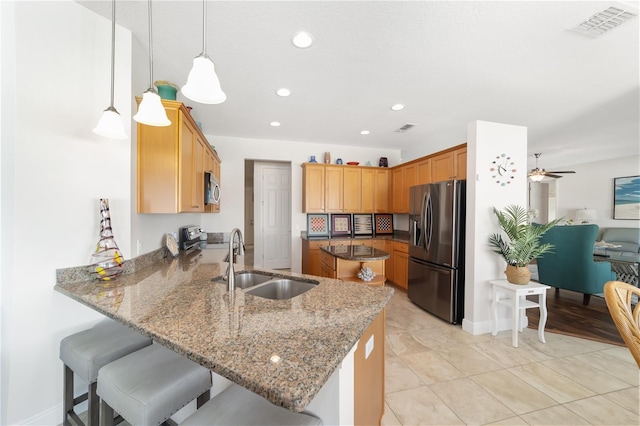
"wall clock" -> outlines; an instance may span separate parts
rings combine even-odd
[[[515,178],[515,174],[517,171],[515,164],[511,157],[505,154],[500,154],[491,162],[490,170],[492,174],[491,176],[498,185],[505,186],[511,183]]]

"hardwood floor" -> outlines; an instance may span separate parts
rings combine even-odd
[[[592,296],[588,306],[582,305],[583,294],[567,290],[560,290],[557,295],[555,288],[550,288],[547,293],[547,303],[548,317],[544,332],[550,332],[579,337],[592,340],[621,346],[625,345],[611,317],[603,297]],[[537,329],[539,321],[539,311],[535,309],[528,309],[527,314],[529,321],[529,328]]]

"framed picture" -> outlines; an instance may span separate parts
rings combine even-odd
[[[329,214],[307,214],[307,237],[329,237]]]
[[[373,235],[373,219],[372,214],[353,214],[353,235]]]
[[[393,234],[393,214],[375,214],[375,235],[384,234]]]
[[[626,177],[622,177],[614,178],[614,198],[613,219],[634,220],[640,220],[640,176],[630,176]]]
[[[351,214],[331,214],[331,236],[351,236]]]

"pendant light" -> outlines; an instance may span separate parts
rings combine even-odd
[[[215,72],[214,64],[208,56],[206,52],[206,34],[207,0],[203,0],[203,46],[202,53],[193,60],[193,66],[188,76],[187,83],[182,87],[181,91],[184,96],[196,102],[207,104],[218,104],[226,101],[226,94],[222,91],[219,80]]]
[[[147,125],[160,127],[165,126],[169,126],[171,123],[167,117],[166,112],[162,104],[161,99],[153,85],[153,55],[152,32],[152,9],[151,0],[148,0],[148,7],[149,31],[149,59],[150,81],[150,86],[143,94],[143,98],[138,108],[137,114],[132,118],[139,123]]]
[[[111,52],[111,91],[110,106],[104,110],[100,119],[97,125],[93,130],[94,133],[103,136],[116,139],[125,139],[127,138],[120,114],[117,111],[114,106],[114,73],[115,51],[115,0],[112,0],[112,29]]]

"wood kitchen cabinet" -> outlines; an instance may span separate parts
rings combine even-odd
[[[303,201],[302,211],[308,213],[317,213],[324,212],[325,194],[324,188],[325,176],[325,166],[321,164],[307,163],[302,164],[303,170],[303,174],[302,179],[303,183],[302,196],[302,203]]]
[[[220,184],[221,178],[220,174],[221,168],[221,162],[215,151],[211,150],[205,150],[205,159],[204,171],[213,173]],[[220,202],[205,205],[205,213],[216,213],[220,212]]]
[[[466,145],[432,157],[432,182],[437,182],[454,179],[466,179],[466,152]]]
[[[365,191],[362,182],[362,168],[355,166],[347,166],[343,168],[343,212],[362,212],[362,198]]]
[[[324,276],[321,263],[321,253],[320,246],[329,244],[328,240],[315,240],[302,239],[302,273],[319,276]]]
[[[417,184],[416,166],[415,162],[407,165],[396,168],[393,171],[393,213],[409,213],[409,188]]]
[[[408,289],[408,244],[394,241],[393,245],[394,247],[393,256],[394,278],[393,282],[402,288]]]
[[[344,211],[343,195],[344,193],[344,179],[343,166],[325,166],[325,180],[324,184],[325,202],[325,212],[330,213],[340,213]]]
[[[431,168],[432,161],[430,157],[418,162],[416,166],[417,168],[417,185],[423,184],[427,184],[432,182],[432,166]]]
[[[303,213],[389,213],[389,182],[390,170],[385,168],[336,165],[330,165],[315,163],[303,163],[302,207]]]
[[[354,355],[354,425],[380,425],[384,414],[385,364],[384,352],[385,332],[385,308],[365,331],[359,340]]]
[[[137,213],[164,213],[205,212],[204,199],[204,171],[208,161],[208,156],[214,154],[211,147],[182,102],[166,100],[161,100],[171,124],[165,127],[157,127],[137,123]],[[136,98],[139,103],[141,98]]]
[[[389,258],[385,260],[386,279],[391,282],[395,282],[394,267],[394,259],[393,252],[394,254],[393,243],[395,243],[391,240],[385,240],[385,248],[384,250],[390,254]]]

